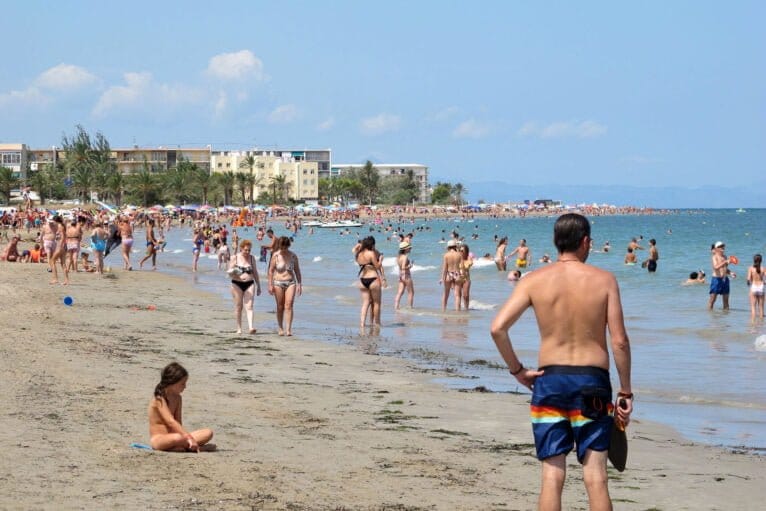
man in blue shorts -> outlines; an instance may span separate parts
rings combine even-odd
[[[722,295],[722,305],[724,310],[729,310],[729,301],[730,287],[729,276],[730,272],[728,267],[729,263],[729,259],[725,256],[725,244],[721,241],[716,241],[713,246],[711,255],[712,275],[710,284],[708,309],[712,309],[718,295]]]
[[[583,465],[583,477],[591,509],[612,510],[608,489],[606,464],[614,413],[627,425],[633,409],[633,395],[631,389],[631,356],[628,336],[625,328],[618,284],[610,272],[585,264],[591,244],[589,221],[580,214],[564,214],[554,224],[554,242],[559,253],[557,262],[535,270],[520,280],[512,294],[492,322],[491,333],[499,351],[516,380],[533,391],[530,412],[538,459],[542,462],[542,483],[538,510],[560,510],[562,493],[566,475],[566,456],[575,446],[578,460]],[[508,334],[509,329],[529,306],[535,311],[541,338],[537,369],[525,368],[515,353]],[[626,407],[614,409],[609,371],[609,353],[606,334],[609,330],[612,351],[619,378],[618,398],[625,400]]]

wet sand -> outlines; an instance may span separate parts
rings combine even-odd
[[[534,509],[539,488],[539,464],[534,456],[526,396],[449,390],[429,381],[438,374],[397,358],[363,354],[359,349],[277,336],[271,296],[256,298],[257,335],[236,336],[230,303],[159,272],[116,272],[104,278],[91,274],[75,274],[71,286],[49,285],[45,265],[0,263],[0,329],[0,378],[4,408],[0,439],[4,460],[0,467],[0,509],[360,509],[473,509]],[[759,509],[766,498],[765,457],[688,443],[669,429],[636,420],[629,429],[630,451],[628,470],[621,475],[610,469],[610,487],[616,510]],[[191,372],[184,398],[184,423],[187,428],[212,427],[218,453],[172,454],[129,448],[131,442],[148,443],[146,408],[162,367],[175,359]],[[570,455],[564,509],[588,509],[575,457]],[[65,295],[74,298],[71,308],[62,304]]]

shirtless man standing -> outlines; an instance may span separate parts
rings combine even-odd
[[[518,246],[510,253],[508,257],[517,256],[516,263],[516,267],[520,269],[522,268],[526,268],[531,260],[530,255],[530,249],[527,247],[525,239],[521,239]]]
[[[576,444],[578,461],[583,465],[583,477],[591,509],[611,510],[606,465],[614,412],[627,425],[633,408],[631,384],[631,356],[628,336],[625,328],[618,284],[613,274],[586,264],[590,244],[590,224],[586,218],[577,214],[564,214],[554,224],[554,242],[559,254],[557,262],[531,272],[519,281],[510,297],[492,322],[491,334],[509,370],[516,380],[533,391],[530,409],[537,454],[542,463],[542,484],[538,510],[559,510],[566,473],[566,456]],[[508,331],[529,307],[534,308],[541,339],[537,370],[524,367],[512,347]],[[606,335],[607,328],[620,383],[619,400],[624,400],[624,407],[614,409],[609,372],[609,354]]]
[[[710,284],[708,309],[712,309],[718,295],[722,295],[722,303],[724,311],[729,309],[729,297],[730,291],[729,272],[728,268],[729,260],[724,254],[725,248],[725,244],[721,241],[717,241],[713,246],[711,259],[712,271],[712,276]]]

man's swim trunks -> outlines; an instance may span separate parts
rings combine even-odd
[[[711,281],[710,286],[709,294],[715,294],[726,295],[730,294],[730,285],[728,277],[712,277]]]
[[[527,260],[523,259],[518,259],[517,258],[516,263],[517,268],[525,268],[527,265]]]
[[[647,268],[648,272],[656,272],[657,267],[657,263],[656,260],[649,260],[647,264]]]
[[[561,454],[569,453],[576,443],[578,460],[581,464],[588,448],[598,452],[608,450],[613,422],[612,390],[608,371],[601,368],[586,366],[548,366],[540,368],[545,373],[535,380],[530,408],[533,431],[538,459],[542,460]]]

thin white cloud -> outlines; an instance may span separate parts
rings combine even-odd
[[[335,121],[333,117],[329,117],[317,125],[316,130],[324,132],[324,131],[328,131],[331,129],[335,126]]]
[[[490,127],[488,124],[479,122],[474,119],[469,119],[459,124],[453,131],[452,135],[456,138],[468,138],[479,139],[487,136],[490,132]]]
[[[220,91],[217,99],[214,105],[214,117],[218,118],[222,117],[226,110],[228,103],[228,97],[225,91]]]
[[[85,69],[79,66],[62,63],[45,71],[38,76],[35,81],[35,85],[43,89],[62,91],[72,91],[95,83],[98,81],[97,77]]]
[[[456,116],[460,111],[458,107],[454,106],[450,106],[428,116],[427,119],[433,122],[445,122],[450,120]]]
[[[268,122],[275,124],[283,124],[293,122],[297,117],[298,111],[294,104],[287,104],[276,107],[269,115],[268,118]]]
[[[149,72],[129,72],[124,74],[125,85],[112,86],[102,93],[92,111],[94,117],[103,117],[118,111],[126,111],[137,112],[143,115],[162,114],[180,107],[198,104],[204,100],[204,94],[198,90],[181,85],[157,83]]]
[[[579,122],[577,121],[558,121],[546,124],[535,121],[531,121],[527,122],[518,130],[518,134],[522,136],[532,136],[546,139],[549,138],[578,138],[583,139],[596,138],[604,135],[607,131],[607,127],[595,121],[589,120]]]
[[[389,132],[397,131],[401,125],[401,117],[391,114],[382,113],[373,117],[363,119],[360,124],[360,128],[363,134],[368,135],[377,135]]]
[[[45,95],[37,88],[33,86],[21,91],[12,90],[6,93],[0,93],[0,107],[7,108],[24,108],[44,106],[51,102],[50,98]]]
[[[257,80],[263,80],[264,78],[262,61],[249,50],[241,50],[241,51],[230,53],[223,53],[212,57],[209,61],[207,70],[207,74],[221,80],[241,80],[249,78]]]

